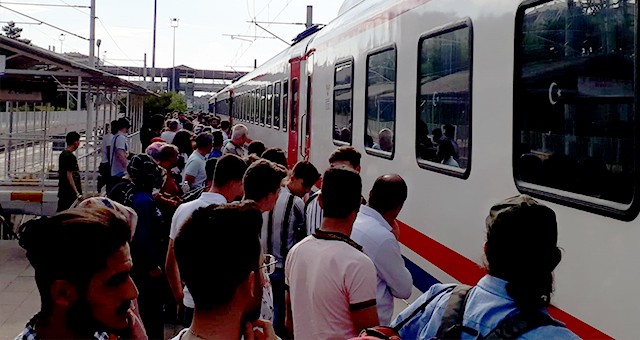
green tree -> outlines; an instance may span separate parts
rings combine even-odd
[[[163,92],[153,96],[149,96],[145,98],[144,107],[144,119],[145,121],[154,114],[166,114],[172,112],[183,112],[187,110],[187,105],[183,95],[173,92]]]
[[[21,34],[23,30],[22,28],[16,26],[15,22],[11,21],[6,25],[2,27],[2,32],[3,30],[5,36],[11,39],[14,39],[25,43],[30,44],[30,40],[26,39],[21,39]]]

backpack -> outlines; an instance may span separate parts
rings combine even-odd
[[[127,180],[123,180],[123,181],[115,185],[112,190],[108,193],[107,197],[112,200],[125,206],[132,207],[133,203],[132,201],[133,197],[137,192],[135,185],[131,181]]]
[[[381,327],[389,330],[393,330],[394,334],[389,335],[383,333],[386,337],[376,337],[376,332],[379,333],[379,327],[375,327],[373,332],[367,332],[373,329],[364,330],[361,334],[361,338],[364,334],[378,339],[386,339],[393,340],[401,328],[405,325],[419,313],[423,311],[429,303],[446,292],[451,292],[445,311],[435,337],[431,338],[432,340],[445,339],[460,339],[463,331],[482,340],[516,339],[530,331],[543,326],[552,326],[565,327],[562,324],[552,318],[547,314],[539,311],[528,313],[517,313],[504,319],[491,331],[485,336],[480,336],[476,330],[463,325],[464,312],[469,293],[473,287],[461,284],[454,286],[449,286],[441,290],[426,301],[405,319],[394,327]]]

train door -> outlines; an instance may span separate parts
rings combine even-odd
[[[291,168],[298,160],[308,160],[309,158],[311,135],[311,99],[312,89],[311,82],[312,78],[313,60],[313,50],[304,56],[295,58],[290,60],[290,84],[291,88],[290,101],[289,137],[288,146],[288,163]],[[304,108],[301,115],[301,107]],[[304,97],[301,93],[305,93]]]
[[[290,106],[289,112],[290,114],[288,136],[288,150],[287,154],[289,167],[291,167],[297,163],[299,150],[298,147],[298,136],[299,128],[298,124],[299,118],[300,84],[301,58],[295,58],[290,60],[290,87],[291,87],[289,104]]]
[[[309,160],[310,155],[311,145],[312,109],[312,81],[314,61],[313,50],[310,50],[305,57],[304,63],[305,63],[306,74],[304,75],[306,78],[306,96],[303,98],[305,110],[301,118],[301,146],[300,150],[302,159]]]

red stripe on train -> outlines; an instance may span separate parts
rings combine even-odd
[[[462,283],[472,285],[476,284],[480,278],[485,275],[486,271],[476,263],[402,222],[398,221],[401,230],[400,237],[400,242],[416,253],[448,274]],[[563,322],[570,329],[580,337],[587,339],[613,339],[613,338],[573,316],[551,305],[549,312],[553,317]]]

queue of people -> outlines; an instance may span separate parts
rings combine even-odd
[[[41,310],[27,325],[19,339],[62,338],[107,338],[162,339],[168,314],[185,328],[173,339],[347,339],[370,336],[389,340],[394,335],[407,339],[472,338],[503,334],[506,326],[515,336],[576,339],[575,335],[547,314],[553,287],[553,271],[562,258],[557,243],[557,224],[554,212],[524,194],[493,205],[487,218],[485,248],[487,275],[473,287],[461,285],[435,285],[393,320],[394,299],[410,298],[414,281],[400,252],[398,217],[408,197],[410,185],[398,174],[384,174],[377,178],[365,200],[362,190],[360,152],[349,146],[338,147],[329,158],[330,167],[322,175],[312,163],[302,160],[288,170],[285,151],[250,140],[248,128],[200,115],[192,121],[182,114],[162,121],[156,116],[145,133],[149,143],[144,154],[128,155],[128,139],[119,137],[128,133],[128,120],[115,121],[105,150],[108,196],[88,199],[69,209],[82,193],[75,181],[77,162],[72,158],[80,136],[68,135],[66,155],[61,156],[61,204],[57,216],[30,221],[21,227],[20,240],[34,269],[42,300]],[[321,190],[310,192],[322,176]],[[198,134],[190,130],[201,125]]]

